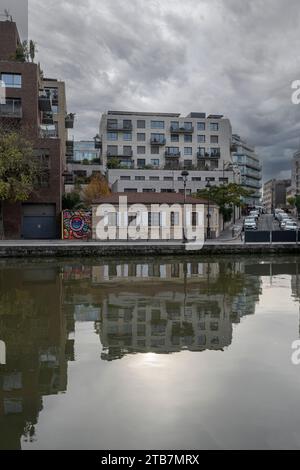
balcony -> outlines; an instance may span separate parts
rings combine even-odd
[[[67,114],[65,118],[65,128],[68,129],[73,129],[74,127],[75,114],[71,113],[69,114]]]
[[[209,159],[220,159],[221,157],[221,153],[219,152],[206,152],[198,151],[197,154],[197,158],[200,159],[204,159],[202,160]]]
[[[74,155],[74,141],[70,140],[67,140],[66,143],[66,157],[73,157]]]
[[[170,133],[173,134],[183,133],[186,134],[192,134],[194,131],[194,127],[175,126],[171,126],[170,129]]]
[[[2,118],[6,118],[21,119],[22,117],[22,109],[21,100],[7,99],[5,104],[0,104],[0,117]]]
[[[132,132],[133,128],[132,124],[116,123],[107,123],[107,131],[122,132]]]
[[[151,145],[153,145],[164,146],[166,143],[166,139],[164,138],[158,138],[160,139],[152,137],[151,137],[150,141]]]
[[[51,112],[52,110],[52,104],[51,100],[47,94],[41,94],[38,99],[39,107],[40,111],[45,112]]]
[[[54,124],[53,117],[53,113],[51,112],[43,112],[42,117],[42,124],[45,125],[52,125]]]
[[[181,152],[179,150],[175,152],[170,152],[168,149],[165,153],[165,157],[169,159],[179,159],[181,156]]]
[[[133,151],[128,152],[124,153],[112,152],[108,151],[107,154],[107,158],[125,159],[131,159],[133,156]]]

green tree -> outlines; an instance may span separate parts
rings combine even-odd
[[[287,201],[289,205],[293,208],[295,207],[296,199],[295,197],[291,196],[287,198]]]
[[[109,160],[107,164],[107,168],[110,169],[119,169],[120,167],[120,163],[118,159],[117,158],[113,158]]]
[[[80,193],[77,191],[73,191],[71,192],[63,195],[62,202],[62,209],[65,210],[73,210],[80,209],[84,207],[84,203],[81,200]]]
[[[223,229],[225,223],[230,221],[235,207],[240,207],[243,205],[242,198],[251,196],[252,192],[247,190],[243,187],[235,183],[229,183],[228,185],[218,186],[212,186],[198,191],[197,196],[209,200],[213,202],[219,206],[219,210],[223,217]]]
[[[16,202],[22,202],[27,200],[34,189],[36,181],[40,171],[38,160],[33,157],[33,150],[31,142],[21,133],[17,131],[4,132],[3,128],[0,132],[0,197],[1,209],[3,209],[3,201]],[[3,218],[1,218],[0,227],[0,237],[4,238],[5,228],[3,225]],[[3,215],[3,210],[0,211]]]

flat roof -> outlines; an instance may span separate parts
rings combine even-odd
[[[141,193],[125,192],[123,193],[111,193],[110,195],[102,196],[94,200],[92,204],[109,204],[118,205],[120,197],[127,197],[127,203],[131,205],[134,204],[184,204],[184,194],[178,193]],[[207,204],[207,200],[201,198],[193,197],[188,195],[186,198],[186,204]],[[211,207],[215,204],[211,203]]]

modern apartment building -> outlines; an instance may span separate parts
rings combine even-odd
[[[264,184],[263,197],[263,204],[266,210],[270,213],[276,208],[282,208],[286,207],[287,190],[291,185],[291,180],[280,180],[272,179]]]
[[[22,47],[16,24],[12,21],[0,21],[0,79],[5,85],[5,102],[0,104],[0,126],[25,131],[34,148],[34,156],[40,159],[42,171],[36,187],[29,200],[24,203],[4,203],[2,215],[6,238],[55,238],[59,232],[59,225],[63,187],[63,175],[66,163],[65,157],[66,153],[67,129],[73,127],[74,115],[68,115],[66,111],[65,84],[56,80],[44,78],[39,65],[19,58],[15,49]]]
[[[255,206],[260,205],[262,185],[262,168],[260,160],[256,153],[254,148],[252,147],[238,135],[234,134],[232,137],[232,158],[234,165],[238,166],[241,176],[241,185],[247,190],[252,192],[251,196],[244,198],[244,203],[250,206]]]
[[[103,172],[103,168],[101,164],[101,151],[99,147],[95,142],[95,140],[90,140],[88,141],[68,141],[67,154],[67,172],[65,180],[65,192],[69,192],[73,190],[76,183],[83,185],[87,183],[90,177]]]
[[[141,169],[149,168],[154,169],[166,169],[179,170],[185,168],[191,170],[223,170],[223,162],[231,162],[231,143],[232,131],[230,121],[221,115],[207,115],[203,113],[190,113],[186,118],[174,113],[151,113],[116,111],[109,111],[102,115],[100,126],[100,134],[102,145],[103,164],[108,168]]]

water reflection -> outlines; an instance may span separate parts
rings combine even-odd
[[[252,259],[233,260],[227,259],[221,260],[178,261],[173,259],[107,262],[96,262],[88,261],[76,264],[71,262],[34,262],[21,265],[9,263],[0,270],[0,449],[19,449],[21,439],[33,442],[36,438],[35,429],[39,415],[43,408],[43,397],[67,392],[67,363],[74,360],[75,323],[80,322],[92,322],[95,332],[99,337],[99,360],[110,361],[120,359],[129,354],[145,353],[168,354],[186,350],[197,353],[206,350],[222,351],[231,346],[233,335],[233,325],[239,323],[242,317],[254,314],[262,291],[262,276],[290,275],[293,296],[298,299],[300,294],[299,274],[300,268],[296,261],[258,263]]]

